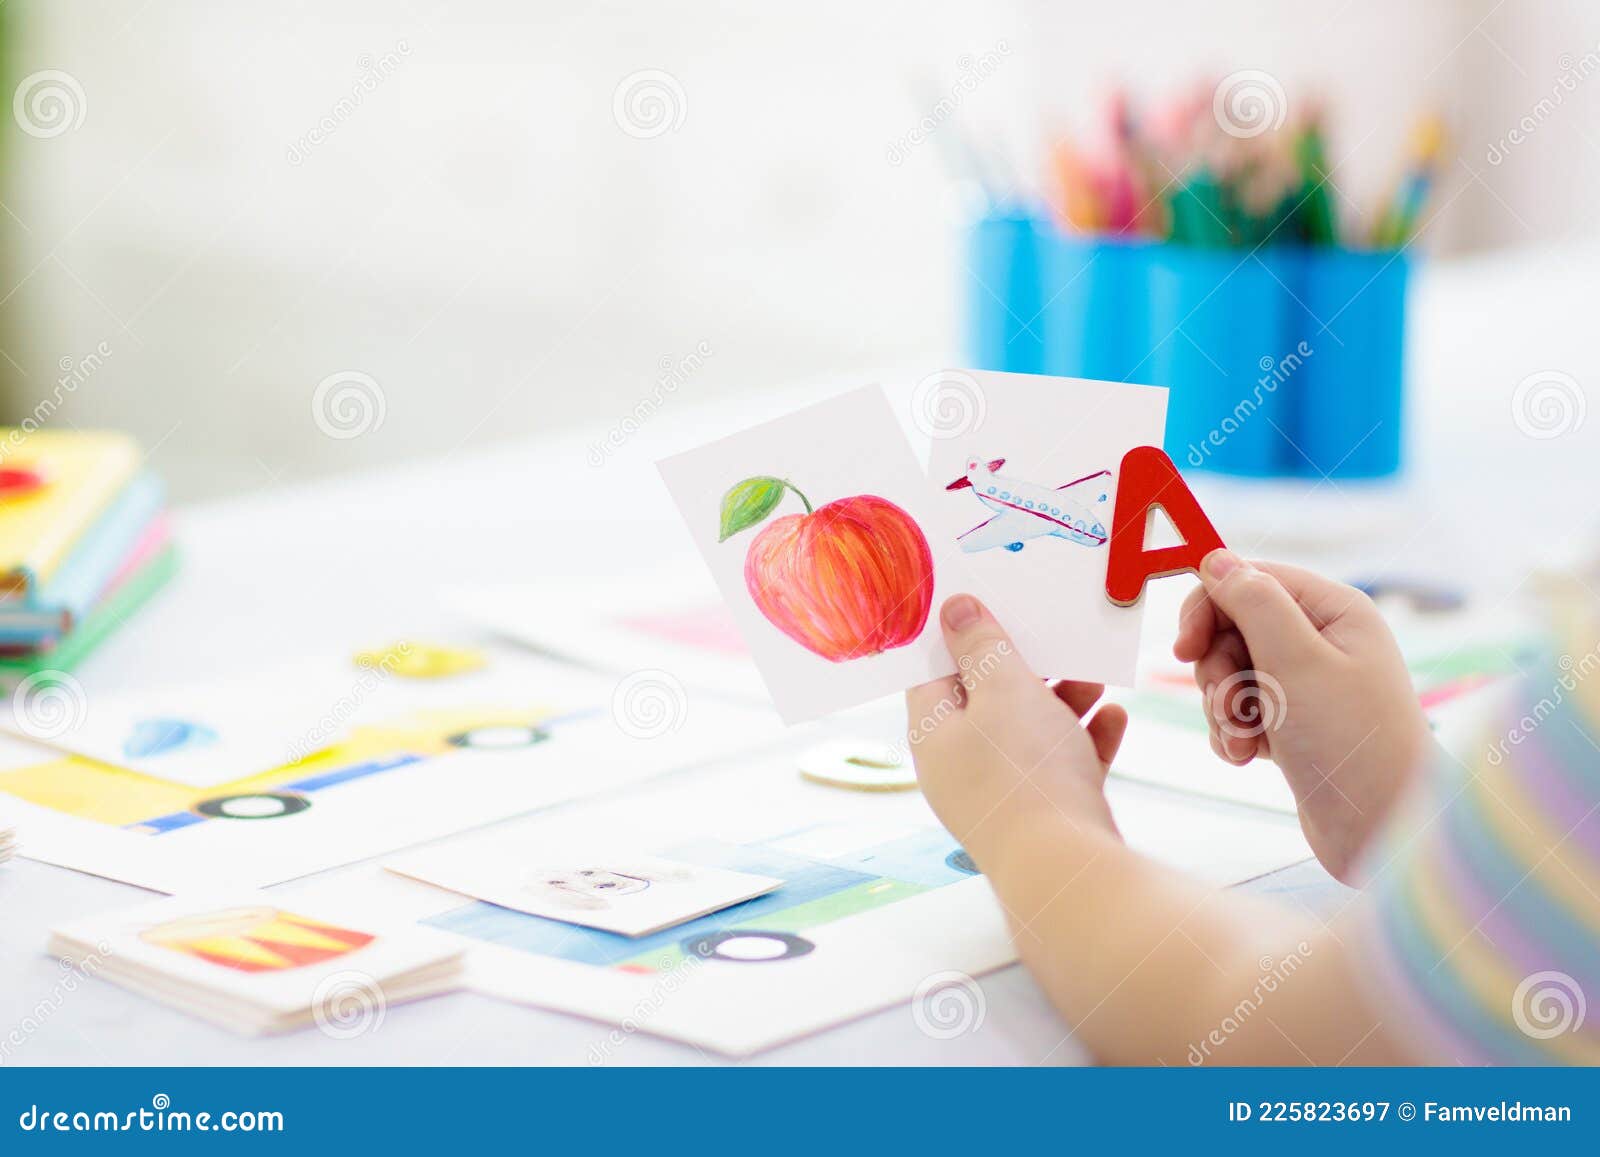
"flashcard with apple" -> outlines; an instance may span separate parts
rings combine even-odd
[[[1108,555],[1123,459],[1135,447],[1163,444],[1166,389],[1125,383],[964,370],[941,375],[983,403],[959,429],[935,430],[929,462],[930,481],[950,515],[962,520],[954,543],[964,556],[971,588],[1009,630],[1021,656],[1041,675],[1131,686],[1138,655],[1142,608],[1114,603],[1106,596]]]
[[[941,601],[966,586],[951,513],[941,509],[881,389],[872,386],[840,396],[659,463],[660,470],[748,644],[781,716],[789,723],[810,719],[955,672],[934,616]]]

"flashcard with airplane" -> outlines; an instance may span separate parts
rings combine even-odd
[[[928,474],[944,505],[943,513],[962,523],[952,542],[965,559],[972,592],[985,601],[1011,633],[1023,657],[1042,675],[1129,685],[1134,679],[1142,614],[1137,606],[1119,606],[1106,598],[1107,569],[1121,462],[1134,447],[1160,446],[1164,433],[1166,390],[1122,383],[964,370],[985,401],[976,419],[948,436],[934,436]]]

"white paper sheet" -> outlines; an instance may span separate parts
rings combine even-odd
[[[477,626],[588,667],[624,673],[644,668],[671,671],[684,685],[714,691],[732,698],[762,704],[770,702],[750,652],[726,603],[699,559],[687,559],[688,566],[652,566],[648,584],[633,578],[609,581],[483,585],[449,589],[443,596],[447,608]]]
[[[1131,685],[1138,654],[1142,608],[1113,605],[1105,595],[1106,560],[1121,457],[1134,446],[1162,444],[1166,404],[1165,389],[1120,383],[978,371],[950,371],[970,380],[985,404],[966,424],[935,432],[929,460],[929,478],[946,514],[959,522],[957,547],[964,552],[972,586],[1011,634],[1020,654],[1040,675]]]
[[[58,686],[42,685],[11,697],[9,711],[0,712],[0,726],[16,736],[174,783],[200,788],[240,779],[278,767],[336,742],[344,732],[344,721],[334,716],[334,708],[360,676],[356,668],[330,662],[310,662],[224,681],[109,691],[71,681]]]
[[[0,798],[28,831],[25,856],[167,892],[183,892],[200,884],[257,887],[371,857],[584,795],[602,792],[670,770],[772,743],[779,733],[771,714],[732,707],[659,676],[616,679],[585,675],[559,665],[522,660],[511,686],[496,683],[492,670],[465,680],[409,685],[386,703],[382,719],[352,726],[348,741],[297,765],[206,789],[177,785],[13,740],[0,747]]]
[[[658,780],[621,798],[576,802],[495,828],[496,840],[533,846],[544,838],[652,841],[673,858],[765,872],[787,882],[770,895],[639,943],[500,910],[368,867],[295,885],[285,892],[328,898],[459,934],[471,944],[466,983],[487,994],[609,1022],[615,1029],[597,1029],[593,1059],[626,1058],[626,1039],[634,1030],[661,1035],[731,1055],[749,1054],[910,998],[946,973],[974,978],[1017,958],[1003,915],[983,878],[973,875],[918,793],[869,794],[815,785],[799,777],[790,752]],[[1292,820],[1117,782],[1109,789],[1118,824],[1132,847],[1217,884],[1243,881],[1309,857],[1303,837]]]

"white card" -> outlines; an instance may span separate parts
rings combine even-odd
[[[141,980],[144,989],[162,989],[178,1000],[186,987],[193,993],[209,992],[283,1016],[310,1009],[318,1002],[319,984],[332,974],[359,972],[378,985],[422,967],[459,957],[461,948],[447,937],[413,926],[384,929],[328,912],[323,907],[288,902],[266,892],[240,891],[178,896],[73,922],[52,932],[53,941],[71,955],[98,954],[107,978]]]
[[[801,722],[955,672],[936,620],[942,599],[965,587],[950,514],[931,490],[880,388],[867,386],[659,463],[661,473],[738,624],[785,723]]]
[[[419,710],[446,711],[458,703],[479,711],[491,702],[509,707],[522,701],[539,673],[524,660],[498,656],[491,662],[482,652],[404,641],[353,655],[321,654],[283,665],[207,682],[106,690],[76,683],[40,687],[12,699],[10,715],[0,712],[0,728],[95,761],[187,787],[210,788],[269,773],[293,774],[294,766],[349,740],[352,730]]]
[[[768,698],[739,627],[700,560],[684,557],[684,565],[653,565],[649,584],[640,584],[634,575],[578,582],[542,580],[533,583],[472,585],[445,589],[440,595],[447,608],[473,624],[524,644],[597,668],[624,673],[645,669],[667,670],[689,687],[701,687],[734,698],[766,703]]]
[[[200,788],[237,780],[285,766],[340,740],[348,724],[337,708],[357,688],[358,670],[334,665],[309,663],[237,680],[105,692],[70,682],[60,687],[42,686],[12,699],[10,713],[0,712],[0,728],[103,763],[176,783]]]
[[[772,743],[780,732],[770,712],[738,708],[682,686],[665,670],[601,677],[554,662],[496,657],[487,669],[445,680],[392,681],[374,689],[364,682],[346,738],[304,762],[234,781],[198,787],[164,781],[0,735],[0,805],[25,833],[27,857],[167,892],[188,891],[198,879],[214,885],[262,886],[387,853],[592,793],[604,793],[680,767],[697,766]]]
[[[702,917],[776,889],[783,881],[772,877],[680,862],[653,856],[599,851],[592,847],[544,848],[535,853],[510,856],[500,849],[470,839],[386,862],[388,870],[505,908],[636,938]]]
[[[1104,589],[1118,468],[1124,453],[1136,446],[1162,444],[1166,404],[1166,389],[1109,382],[978,371],[949,371],[943,377],[983,400],[956,429],[935,429],[929,467],[930,483],[945,516],[961,522],[953,544],[964,556],[971,587],[1011,634],[1023,658],[1043,676],[1131,685],[1136,667],[1142,610],[1113,605]]]

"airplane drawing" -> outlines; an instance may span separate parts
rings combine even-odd
[[[1027,541],[1044,536],[1059,537],[1091,548],[1104,545],[1108,537],[1103,510],[1107,509],[1112,473],[1108,470],[1096,471],[1053,489],[998,474],[1006,459],[1002,458],[985,461],[974,458],[967,461],[967,473],[947,485],[946,490],[970,489],[984,507],[995,512],[993,516],[958,538],[963,552],[974,553],[999,547],[1015,552],[1021,550]]]

